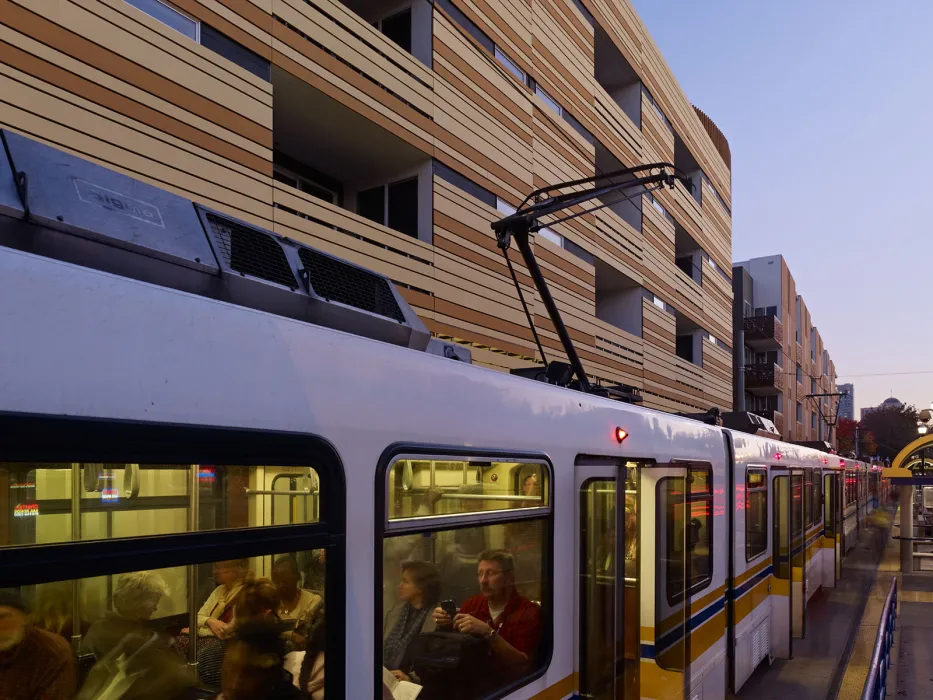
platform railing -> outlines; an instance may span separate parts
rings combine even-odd
[[[893,578],[883,608],[870,664],[867,678],[862,691],[861,700],[881,700],[885,697],[888,671],[891,665],[891,653],[897,613],[897,579]]]

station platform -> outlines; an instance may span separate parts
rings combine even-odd
[[[899,575],[899,547],[890,530],[881,538],[867,527],[855,547],[844,560],[841,578],[833,589],[822,589],[813,596],[807,606],[807,629],[805,638],[793,640],[793,659],[775,659],[770,665],[761,665],[734,698],[753,698],[757,700],[855,700],[861,697],[883,605],[892,576]],[[933,672],[933,642],[927,642],[931,652],[926,667],[929,671],[929,688],[913,690],[907,694],[896,695],[895,683],[889,681],[888,696],[900,698],[933,698]],[[917,629],[918,635],[933,628],[933,604],[928,611],[930,627]],[[898,615],[899,629],[903,615]]]

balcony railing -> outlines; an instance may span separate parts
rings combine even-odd
[[[781,367],[773,363],[762,363],[745,365],[745,383],[747,391],[757,394],[778,394],[784,389],[784,373]]]
[[[781,349],[784,340],[783,325],[775,314],[763,316],[753,316],[744,318],[743,323],[746,345],[758,349]]]

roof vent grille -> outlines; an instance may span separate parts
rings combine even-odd
[[[254,228],[249,228],[227,218],[218,216],[210,212],[205,212],[205,218],[219,246],[218,254],[222,256],[226,264],[235,272],[271,282],[296,291],[299,286],[280,244],[268,235]]]
[[[313,290],[320,297],[389,318],[401,323],[405,323],[405,318],[386,279],[361,268],[348,264],[309,248],[300,247],[297,252]]]

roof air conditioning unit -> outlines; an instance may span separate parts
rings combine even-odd
[[[194,203],[182,197],[7,130],[0,130],[4,151],[0,156],[0,244],[53,258],[285,316],[419,350],[428,348],[430,332],[387,277]]]

